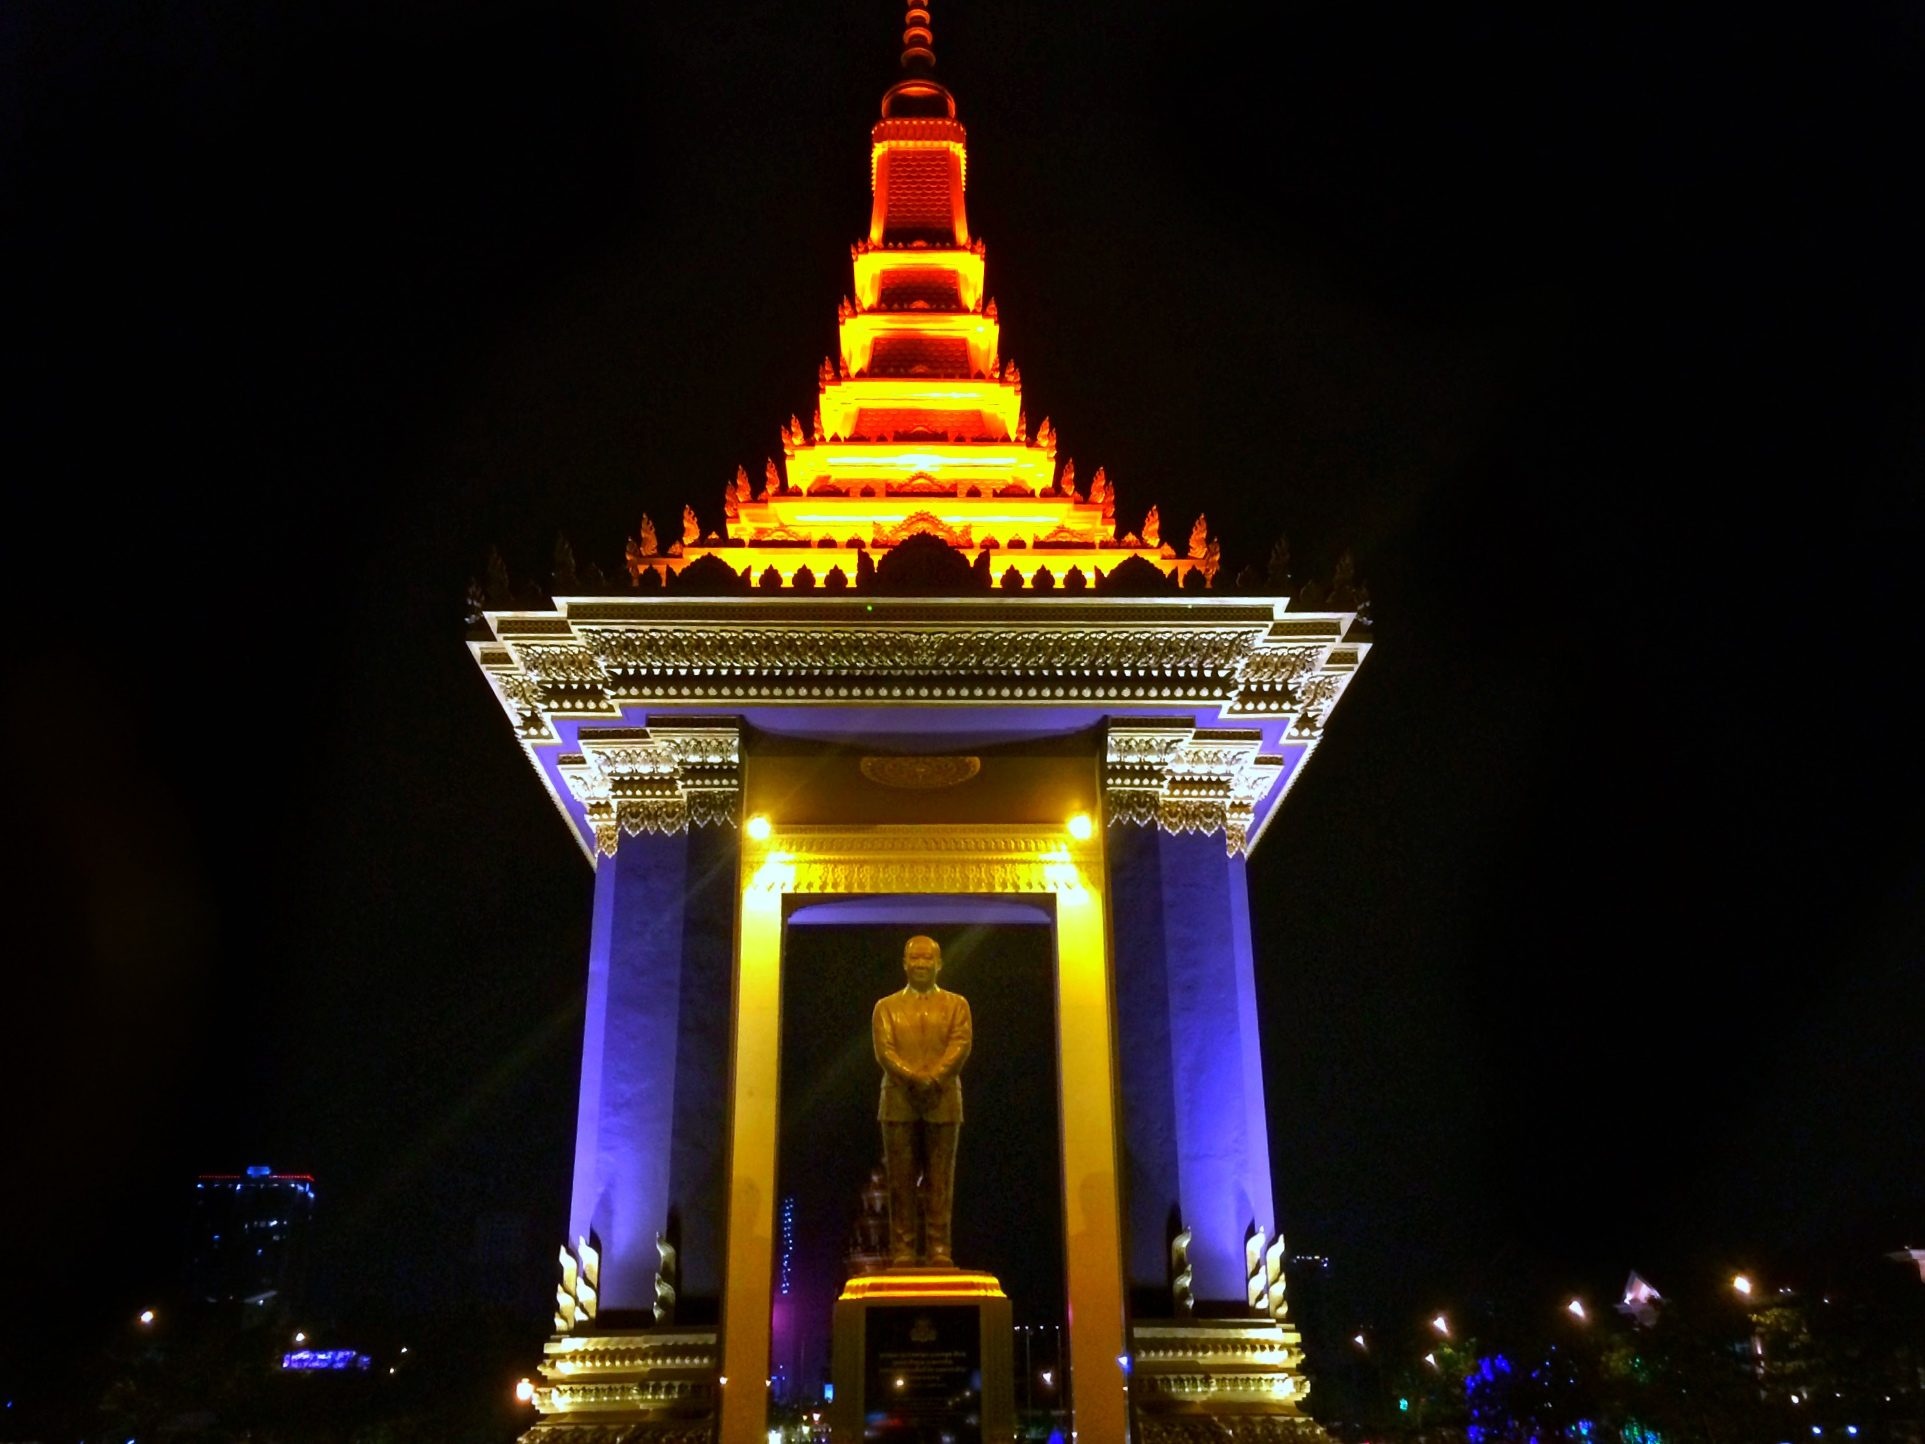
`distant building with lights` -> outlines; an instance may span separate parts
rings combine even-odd
[[[265,1166],[253,1166],[241,1174],[204,1174],[195,1179],[188,1284],[190,1299],[208,1303],[243,1302],[261,1307],[288,1306],[301,1295],[309,1251],[315,1202],[314,1179],[306,1174],[278,1174]]]
[[[802,1365],[801,1332],[798,1327],[795,1270],[797,1197],[790,1194],[783,1197],[778,1213],[778,1232],[775,1288],[772,1309],[770,1382],[771,1396],[777,1403],[792,1404],[799,1401],[807,1382]]]

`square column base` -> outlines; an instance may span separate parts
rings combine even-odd
[[[519,1437],[518,1444],[605,1444],[618,1438],[625,1444],[713,1444],[717,1411],[717,1335],[713,1329],[668,1328],[562,1334],[549,1340],[533,1398],[541,1419]]]
[[[1134,1354],[1131,1384],[1138,1444],[1188,1444],[1205,1440],[1223,1444],[1330,1444],[1322,1427],[1300,1409],[1307,1393],[1299,1338],[1292,1327],[1266,1317],[1137,1321],[1131,1331]]]
[[[833,1398],[828,1411],[834,1444],[1010,1444],[1014,1437],[1013,1347],[1010,1303],[994,1276],[959,1268],[900,1268],[851,1279],[835,1305],[833,1327]]]

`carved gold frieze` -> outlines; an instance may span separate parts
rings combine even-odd
[[[1006,829],[979,831],[962,828],[884,825],[863,829],[795,828],[776,834],[767,849],[746,856],[753,890],[805,894],[931,893],[1077,893],[1086,888],[1079,861],[1084,853],[1061,831]]]
[[[545,1421],[521,1437],[523,1441],[572,1438],[569,1428],[590,1420],[618,1423],[625,1439],[652,1440],[682,1436],[655,1432],[663,1428],[695,1430],[688,1437],[713,1438],[713,1425],[700,1422],[711,1417],[717,1400],[718,1339],[715,1330],[662,1327],[640,1331],[572,1333],[564,1331],[549,1339],[531,1400]]]
[[[1255,809],[1274,787],[1283,769],[1283,758],[1262,754],[1263,736],[1258,729],[1199,729],[1183,718],[1115,718],[1109,723],[1104,776],[1110,821],[1157,826],[1170,833],[1224,833],[1227,851],[1234,856],[1245,849]]]
[[[816,676],[913,674],[1024,676],[1086,673],[1118,677],[1138,674],[1216,676],[1232,681],[1255,649],[1262,631],[1256,627],[1030,627],[1008,621],[967,627],[925,627],[853,623],[831,627],[723,626],[672,626],[611,629],[584,626],[585,649],[600,669],[601,680],[617,692],[639,680],[706,670],[801,680]],[[569,658],[571,679],[581,663]]]
[[[548,740],[553,735],[543,711],[544,702],[539,682],[526,674],[518,671],[490,670],[488,674],[519,736],[528,741]]]
[[[1306,737],[1319,733],[1342,691],[1344,676],[1336,674],[1323,674],[1308,679],[1299,687],[1297,715],[1291,727],[1291,736]]]
[[[599,851],[612,856],[622,835],[683,832],[686,828],[734,823],[738,811],[741,779],[740,724],[734,719],[681,719],[673,723],[642,728],[582,728],[578,738],[581,752],[561,757],[556,768],[588,817]]]
[[[1248,608],[1224,609],[1221,617],[1159,624],[1137,619],[1155,612],[1139,603],[1107,608],[1067,625],[1039,615],[1033,622],[960,610],[954,623],[890,623],[865,612],[821,624],[779,624],[750,620],[739,607],[654,621],[645,609],[618,622],[615,604],[585,604],[569,638],[529,628],[549,618],[516,615],[501,621],[510,665],[498,647],[488,646],[489,670],[516,727],[526,737],[551,729],[554,714],[608,715],[624,703],[790,699],[814,701],[919,699],[969,701],[1094,699],[1192,702],[1219,706],[1231,715],[1292,716],[1306,735],[1316,732],[1364,650],[1359,643],[1332,648],[1341,618],[1312,618],[1326,634],[1311,643],[1302,630],[1242,619]],[[1129,625],[1106,624],[1109,616],[1130,617]]]
[[[1292,1434],[1238,1433],[1230,1425],[1282,1425],[1292,1421],[1310,1422],[1300,1411],[1309,1391],[1297,1332],[1269,1317],[1246,1319],[1139,1321],[1131,1329],[1133,1359],[1132,1386],[1147,1436],[1175,1440],[1190,1437],[1169,1429],[1187,1420],[1220,1429],[1197,1438],[1295,1438]]]

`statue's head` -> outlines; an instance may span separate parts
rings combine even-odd
[[[942,964],[940,948],[934,939],[918,934],[905,944],[903,966],[909,985],[918,991],[925,991],[934,986]]]

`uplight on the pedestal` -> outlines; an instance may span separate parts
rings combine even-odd
[[[758,813],[748,817],[746,824],[746,832],[750,839],[758,842],[767,841],[772,835],[772,823],[767,815]]]
[[[1092,819],[1087,813],[1077,813],[1067,820],[1067,830],[1071,837],[1079,841],[1087,841],[1093,836],[1094,826]]]

